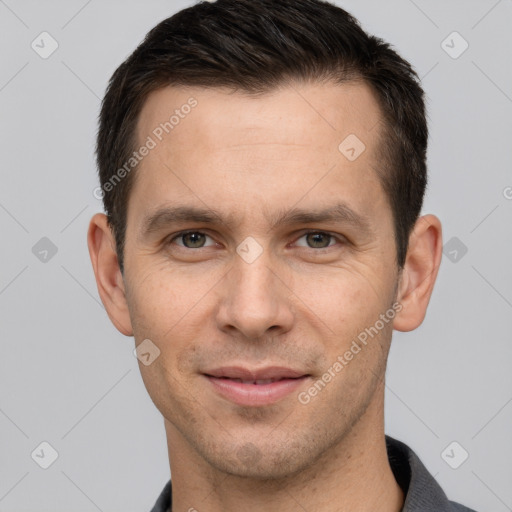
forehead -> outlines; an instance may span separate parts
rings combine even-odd
[[[381,120],[380,109],[374,93],[369,85],[361,81],[342,84],[327,83],[289,83],[264,94],[252,95],[242,91],[234,92],[224,88],[178,87],[165,87],[152,92],[148,97],[139,116],[138,129],[139,141],[156,130],[168,121],[173,125],[168,134],[164,129],[163,136],[172,134],[173,141],[183,150],[197,147],[198,140],[192,140],[191,135],[201,136],[201,145],[224,145],[228,142],[235,147],[240,141],[246,145],[249,131],[253,143],[318,143],[318,138],[330,132],[337,138],[356,132],[360,138],[371,143],[372,133]],[[193,122],[184,122],[189,116]],[[332,142],[328,136],[325,143]],[[286,130],[280,130],[285,124]]]
[[[219,210],[235,203],[237,211],[257,208],[271,213],[273,205],[281,211],[300,200],[304,207],[318,192],[326,202],[343,192],[356,208],[378,208],[383,194],[375,169],[380,163],[377,159],[379,138],[382,127],[379,105],[371,88],[363,82],[350,82],[341,85],[329,83],[289,84],[256,97],[219,88],[181,87],[165,87],[150,94],[141,112],[137,128],[138,141],[141,145],[151,138],[155,146],[137,168],[137,179],[129,201],[143,209],[185,198]]]

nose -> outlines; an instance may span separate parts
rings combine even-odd
[[[286,276],[275,267],[270,266],[270,260],[265,256],[265,252],[254,262],[248,263],[236,254],[234,264],[226,276],[221,292],[221,298],[217,314],[217,325],[219,329],[230,334],[253,340],[271,334],[276,336],[290,330],[293,324],[294,316],[291,305],[290,298],[293,294],[286,282]]]

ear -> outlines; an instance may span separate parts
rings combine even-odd
[[[411,331],[420,326],[424,319],[429,301],[431,296],[442,258],[442,228],[440,220],[435,216],[430,214],[420,217],[416,222],[409,239],[409,246],[404,267],[400,276],[397,295],[397,301],[402,305],[402,309],[395,318],[393,328],[399,331]]]
[[[133,332],[126,299],[124,283],[115,248],[115,240],[105,215],[98,213],[91,218],[87,237],[89,252],[100,297],[112,322],[121,333],[127,336],[132,336]]]

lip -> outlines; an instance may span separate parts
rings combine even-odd
[[[301,371],[283,367],[275,366],[254,370],[242,367],[223,367],[207,371],[203,373],[215,391],[226,399],[238,405],[247,406],[260,406],[269,405],[282,399],[298,389],[311,376]],[[255,381],[269,381],[273,382],[262,382],[258,383]]]

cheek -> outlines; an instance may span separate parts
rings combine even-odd
[[[147,366],[139,362],[139,367],[144,384],[153,402],[165,417],[173,418],[175,408],[183,415],[191,398],[191,366],[196,348],[193,341],[198,339],[200,322],[198,318],[200,314],[201,299],[210,288],[203,281],[199,286],[193,287],[193,278],[180,276],[178,272],[155,266],[149,270],[145,269],[139,273],[142,277],[137,285],[132,282],[127,296],[136,343],[139,344],[147,339],[154,343],[160,352],[157,358]],[[192,416],[187,421],[193,422]]]
[[[335,273],[315,280],[315,286],[311,288],[308,294],[303,294],[306,307],[302,307],[303,315],[316,332],[317,343],[321,344],[327,370],[341,357],[344,369],[337,373],[331,392],[350,388],[350,396],[357,396],[359,387],[366,388],[363,384],[368,377],[368,368],[373,369],[373,374],[378,374],[389,343],[392,324],[381,323],[380,315],[385,313],[391,305],[390,283],[380,275],[373,275],[367,267],[353,265],[351,268],[337,269]]]
[[[295,293],[306,308],[301,308],[307,316],[315,315],[333,335],[339,335],[346,334],[359,325],[365,326],[370,321],[374,322],[380,311],[386,302],[387,289],[382,288],[386,285],[371,275],[366,268],[357,268],[353,266],[349,268],[331,268],[310,278],[295,279],[294,286]]]
[[[177,268],[170,270],[164,263],[152,266],[138,272],[141,277],[138,281],[132,280],[129,288],[130,292],[127,297],[136,340],[154,337],[155,343],[159,342],[163,345],[165,340],[184,336],[184,330],[197,329],[198,324],[195,318],[200,310],[201,301],[205,298],[215,281],[209,278],[207,272],[184,270]]]

